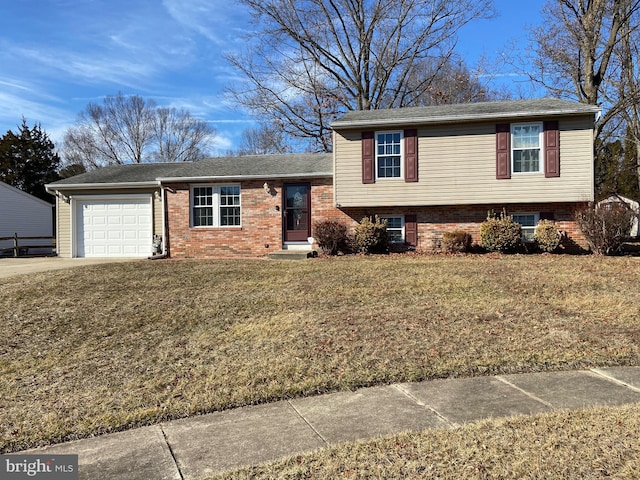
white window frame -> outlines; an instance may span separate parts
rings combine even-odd
[[[543,172],[544,164],[544,130],[542,122],[527,122],[525,123],[517,123],[511,124],[511,131],[510,133],[511,137],[510,142],[511,172],[515,175],[523,175],[538,174]],[[527,126],[534,126],[534,125],[539,127],[538,144],[539,155],[538,162],[538,170],[534,171],[529,171],[519,172],[515,170],[515,151],[520,150],[532,150],[534,149],[516,148],[514,146],[514,138],[515,136],[514,132],[516,128]]]
[[[377,131],[374,133],[375,137],[375,176],[376,180],[395,180],[402,179],[404,175],[404,132],[401,130],[386,130],[384,131]],[[398,134],[400,138],[399,141],[400,150],[399,157],[400,167],[398,176],[389,177],[383,176],[384,177],[379,176],[379,157],[391,156],[395,156],[395,154],[379,154],[378,149],[379,145],[378,140],[379,135],[390,135]]]
[[[534,241],[534,237],[535,229],[539,223],[540,217],[539,212],[516,212],[511,214],[512,218],[518,223],[515,217],[520,216],[533,216],[534,221],[532,226],[525,226],[521,224],[522,241],[526,243],[531,243]]]
[[[190,186],[190,197],[189,201],[190,217],[190,226],[193,228],[240,228],[242,225],[242,190],[240,184],[194,184]],[[221,204],[221,190],[225,187],[234,187],[238,189],[239,204],[236,206],[240,209],[239,218],[240,223],[237,225],[222,225],[221,220],[222,216],[220,210],[226,206]],[[196,206],[194,205],[195,191],[198,188],[212,188],[212,225],[196,225],[195,222],[195,214],[194,216]]]
[[[380,218],[382,220],[388,220],[392,218],[395,219],[400,219],[401,226],[399,229],[396,227],[391,229],[391,230],[400,232],[400,240],[392,241],[390,237],[390,243],[398,244],[405,243],[406,239],[405,234],[405,220],[404,215],[381,215]],[[387,232],[391,231],[390,230],[388,224],[387,226]]]

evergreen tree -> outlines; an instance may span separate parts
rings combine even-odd
[[[596,140],[596,150],[598,153],[595,164],[595,176],[596,200],[600,200],[608,197],[611,195],[618,193],[618,188],[619,168],[623,154],[623,146],[620,140],[603,144],[600,140]]]
[[[628,129],[625,141],[624,155],[622,159],[618,181],[618,193],[621,195],[636,201],[640,201],[640,189],[638,173],[638,163],[636,143],[635,139],[630,129]]]
[[[44,185],[59,179],[58,171],[60,164],[60,158],[55,151],[55,147],[45,131],[41,128],[40,124],[36,124],[30,129],[24,118],[16,133],[10,130],[0,139],[0,181],[6,183],[47,201],[51,201],[51,197],[45,190]]]
[[[629,129],[624,141],[618,140],[604,144],[596,142],[598,154],[595,165],[596,171],[596,199],[600,200],[615,194],[639,201],[640,197],[639,178],[637,152],[635,141]]]

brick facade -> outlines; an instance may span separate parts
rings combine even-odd
[[[283,207],[282,193],[283,181],[268,181],[270,192],[265,191],[264,180],[239,182],[241,189],[241,214],[242,218],[240,227],[192,227],[190,223],[190,184],[168,184],[165,190],[169,256],[176,258],[251,257],[262,257],[271,252],[281,250],[283,246],[282,213]],[[328,219],[348,221],[348,217],[334,206],[332,178],[304,180],[311,184],[311,201],[312,223]]]
[[[264,181],[240,181],[242,226],[236,227],[192,227],[190,223],[190,185],[185,183],[165,185],[166,215],[169,254],[175,258],[254,257],[261,257],[283,248],[282,212],[283,208],[282,191],[283,181],[269,181],[270,193],[265,192]],[[426,252],[434,249],[445,231],[463,230],[471,234],[475,243],[479,243],[479,226],[486,219],[488,210],[499,212],[506,206],[508,213],[525,212],[553,212],[558,229],[567,233],[569,240],[582,247],[586,244],[573,219],[575,204],[558,203],[554,204],[492,205],[474,206],[449,206],[360,209],[337,209],[334,204],[332,178],[306,179],[311,185],[311,206],[312,224],[326,220],[333,220],[345,223],[351,232],[364,216],[375,215],[398,215],[417,214],[418,240],[417,250]]]
[[[418,242],[416,250],[425,252],[432,251],[438,248],[444,232],[456,230],[461,230],[471,234],[474,243],[480,244],[480,225],[485,221],[490,210],[499,213],[505,208],[508,214],[552,212],[557,229],[565,233],[567,238],[565,245],[576,249],[589,248],[574,219],[574,211],[581,206],[574,203],[549,203],[542,204],[485,205],[477,206],[472,205],[393,208],[357,209],[344,209],[346,214],[350,217],[352,229],[363,216],[379,215],[384,216],[415,214],[417,218]]]

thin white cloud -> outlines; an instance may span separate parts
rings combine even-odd
[[[191,0],[187,2],[180,0],[163,0],[162,4],[166,10],[178,23],[203,36],[217,45],[227,47],[233,39],[239,40],[245,30],[249,17],[248,13],[241,3],[234,2],[231,9],[229,0]]]
[[[35,101],[27,99],[23,96],[0,91],[0,103],[3,107],[0,111],[0,125],[6,125],[5,129],[16,131],[23,117],[26,119],[28,126],[38,122],[56,145],[60,144],[62,140],[64,132],[71,124],[74,119],[66,110],[41,101]]]

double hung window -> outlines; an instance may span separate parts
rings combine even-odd
[[[380,132],[376,133],[376,154],[377,178],[400,178],[402,174],[402,132],[396,131],[394,132]]]
[[[402,216],[382,216],[381,219],[387,221],[387,232],[390,243],[404,243],[405,239],[404,230],[404,220]]]
[[[203,185],[201,186],[193,186],[191,190],[191,214],[192,226],[201,227],[240,226],[241,222],[240,185]]]
[[[534,242],[534,237],[535,229],[538,223],[539,218],[539,214],[535,213],[517,213],[512,215],[513,220],[521,225],[522,231],[522,240],[527,243]]]
[[[542,157],[543,133],[542,123],[529,123],[525,124],[513,124],[511,127],[511,145],[512,173],[534,173],[541,172],[543,159]]]

